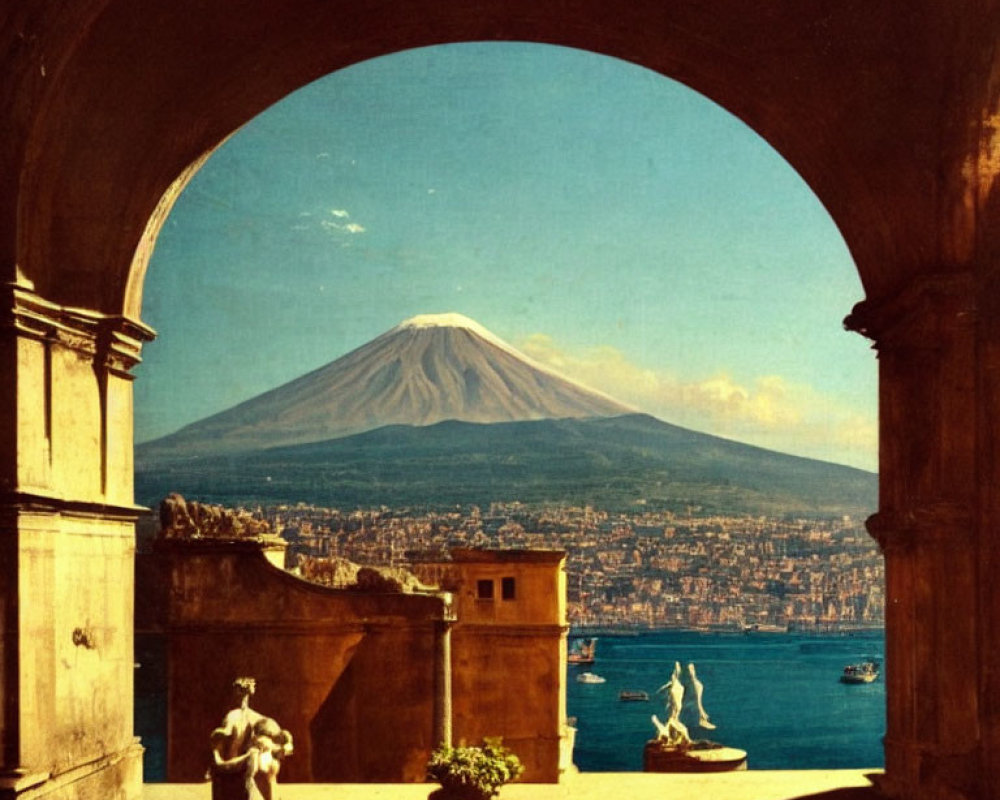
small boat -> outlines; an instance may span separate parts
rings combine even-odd
[[[623,690],[619,692],[618,700],[623,701],[649,701],[649,696],[647,692],[639,690]]]
[[[784,633],[788,632],[788,625],[765,624],[756,623],[743,626],[743,631],[745,635],[749,636],[755,633]]]
[[[593,664],[595,660],[597,639],[594,637],[589,639],[576,641],[571,648],[568,654],[567,659],[568,663],[584,665]]]
[[[582,672],[576,678],[577,682],[589,684],[600,684],[605,683],[606,679],[591,672]]]
[[[851,684],[861,684],[872,683],[878,678],[880,673],[878,661],[867,661],[856,664],[846,665],[840,677],[840,682]]]

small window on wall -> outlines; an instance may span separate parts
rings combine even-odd
[[[494,597],[494,584],[492,580],[477,580],[477,599],[484,600],[492,600]]]
[[[503,600],[514,600],[516,597],[516,585],[514,577],[505,577],[501,579],[501,596]]]

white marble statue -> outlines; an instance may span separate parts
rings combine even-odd
[[[687,727],[679,720],[683,704],[684,687],[681,681],[682,670],[679,662],[675,662],[675,666],[670,680],[658,689],[657,693],[665,693],[668,715],[665,723],[661,723],[656,715],[652,715],[652,720],[658,731],[658,738],[665,740],[670,744],[684,744],[692,742]]]
[[[704,708],[702,700],[704,686],[697,676],[694,663],[688,663],[688,669],[689,675],[694,690],[699,718],[698,724],[702,728],[711,730],[717,727],[709,720],[709,716]]]
[[[250,708],[249,699],[255,691],[255,679],[243,676],[234,681],[233,687],[239,702],[238,706],[227,713],[221,725],[213,731],[210,737],[213,759],[209,772],[212,782],[212,800],[275,800],[277,778],[282,759],[293,752],[292,735],[281,728],[276,721]]]

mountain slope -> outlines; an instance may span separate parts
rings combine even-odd
[[[450,421],[427,427],[392,426],[342,439],[223,457],[196,459],[136,471],[137,498],[144,504],[156,504],[169,490],[215,502],[306,502],[334,507],[413,506],[447,507],[457,504],[520,500],[527,503],[590,504],[610,510],[633,508],[640,499],[647,508],[682,509],[691,505],[722,513],[869,514],[876,506],[878,476],[864,471],[774,452],[677,427],[645,415],[631,414],[613,418],[548,420],[484,425]]]
[[[190,425],[169,436],[138,446],[137,462],[164,458],[243,452],[263,448],[327,440],[395,424],[422,426],[450,419],[487,423],[553,418],[610,416],[628,413],[632,409],[543,368],[471,320],[458,314],[417,316],[325,366],[230,409]]]

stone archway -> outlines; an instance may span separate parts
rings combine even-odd
[[[131,370],[150,331],[139,322],[142,274],[159,225],[188,175],[233,129],[296,88],[339,67],[389,52],[440,42],[505,39],[566,45],[623,58],[682,81],[739,115],[783,154],[825,203],[853,254],[868,295],[848,324],[877,341],[881,374],[882,487],[879,513],[870,524],[887,554],[890,658],[886,790],[918,797],[985,797],[1000,791],[988,757],[1000,744],[1000,596],[987,579],[1000,557],[995,541],[1000,512],[993,479],[1000,471],[995,431],[999,330],[987,313],[996,294],[997,208],[1000,2],[827,4],[780,0],[762,6],[727,0],[709,4],[639,0],[614,8],[596,0],[544,5],[525,0],[481,0],[459,5],[429,0],[366,7],[335,0],[291,0],[281,6],[248,0],[238,8],[189,0],[151,5],[117,0],[43,0],[9,12],[0,33],[6,81],[0,100],[9,132],[0,142],[0,264],[5,284],[0,355],[8,381],[0,390],[0,548],[3,629],[0,688],[4,698],[2,793],[78,797],[101,785],[104,796],[137,797],[139,780],[126,687],[131,685]]]

